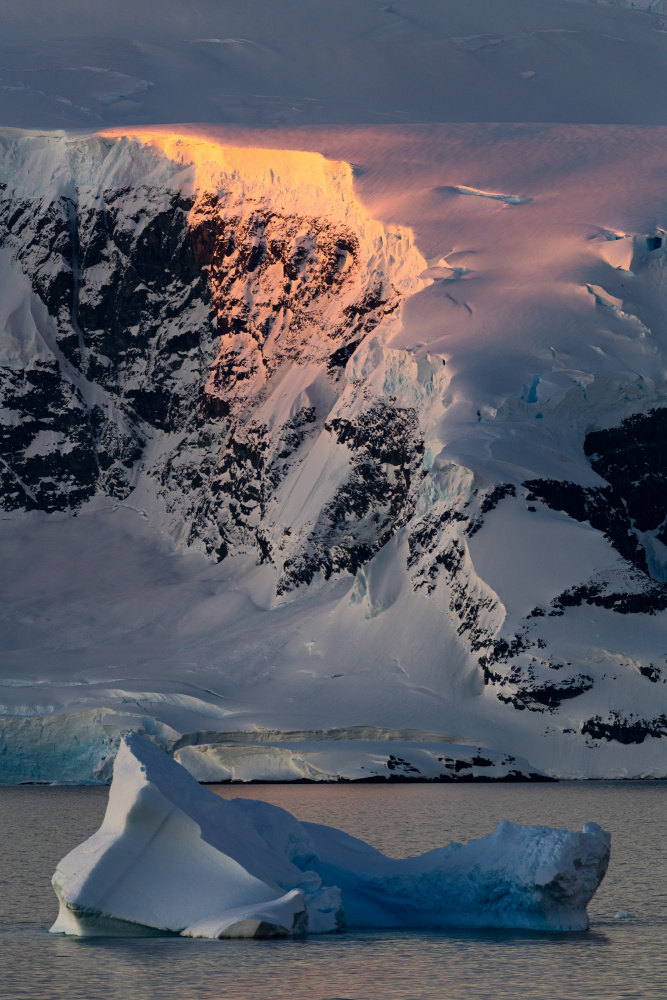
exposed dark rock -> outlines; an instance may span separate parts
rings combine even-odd
[[[647,677],[652,683],[657,683],[661,680],[665,681],[662,677],[662,671],[651,663],[647,664],[649,665],[639,667],[639,671],[641,675]]]
[[[527,499],[531,501],[540,500],[553,510],[563,511],[579,522],[588,521],[593,528],[602,532],[623,557],[648,574],[645,552],[634,533],[622,499],[611,486],[598,488],[584,487],[573,482],[545,479],[528,480],[523,485],[530,491]]]
[[[505,703],[512,704],[516,708],[527,708],[533,710],[541,710],[541,706],[550,709],[558,708],[562,702],[579,696],[592,688],[594,684],[593,680],[589,675],[579,674],[558,684],[536,684],[524,687],[517,687],[512,695],[506,696],[499,693],[498,698]]]
[[[510,639],[502,637],[492,639],[486,642],[486,651],[478,660],[486,684],[498,688],[496,693],[499,700],[519,710],[542,712],[553,712],[565,701],[577,697],[594,687],[593,678],[586,674],[571,673],[555,684],[545,671],[560,671],[572,666],[552,660],[551,656],[543,657],[540,652],[546,648],[546,644],[540,637],[532,638],[525,632],[519,632]]]
[[[516,497],[516,490],[513,484],[501,483],[493,488],[491,491],[485,494],[480,505],[480,510],[483,515],[493,510],[501,500],[507,497]]]
[[[501,483],[494,487],[492,490],[479,494],[477,490],[473,492],[473,498],[478,499],[480,515],[476,518],[471,518],[470,522],[466,528],[466,535],[470,537],[474,536],[482,527],[484,523],[484,515],[495,509],[499,502],[506,497],[516,497],[516,490],[513,484]],[[466,505],[466,507],[471,506],[472,498]]]
[[[457,774],[443,773],[434,778],[417,777],[407,774],[391,772],[387,778],[380,776],[371,776],[363,778],[353,779],[349,783],[360,783],[377,784],[386,782],[417,783],[511,783],[542,782],[553,782],[559,780],[537,772],[524,773],[517,770],[512,770],[498,777],[484,774],[478,775],[466,772]],[[304,781],[308,779],[300,779]]]
[[[199,421],[203,423],[218,420],[229,415],[230,411],[230,406],[228,401],[223,397],[211,394],[204,391],[201,396],[198,411],[198,415]]]
[[[558,595],[552,602],[552,609],[549,613],[550,616],[561,616],[566,608],[577,607],[586,604],[605,608],[620,614],[646,614],[653,615],[667,608],[667,586],[660,584],[648,584],[640,592],[632,593],[605,592],[602,583],[589,583],[572,588]]]
[[[371,558],[411,516],[419,482],[423,475],[421,461],[424,450],[416,412],[410,409],[398,409],[379,401],[353,421],[334,417],[325,428],[350,450],[350,474],[323,509],[318,522],[308,538],[305,551],[285,561],[278,593],[285,593],[301,583],[310,583],[318,571],[327,579],[334,573],[344,570],[354,573]]]
[[[627,717],[618,712],[611,712],[605,721],[599,715],[586,721],[582,727],[582,733],[588,735],[594,740],[614,741],[626,745],[643,743],[647,736],[659,738],[667,736],[667,717],[662,715],[647,721],[631,713]]]
[[[15,413],[16,421],[0,424],[0,454],[7,479],[7,507],[12,510],[24,505],[29,509],[41,509],[49,512],[75,509],[95,492],[98,469],[93,433],[85,404],[76,388],[63,379],[60,366],[55,361],[35,364],[32,368],[0,367],[0,391],[4,408]]]
[[[412,530],[409,537],[409,554],[407,562],[408,568],[412,568],[421,558],[433,554],[441,541],[443,529],[449,524],[456,522],[467,523],[469,520],[468,516],[455,508],[451,508],[437,515],[431,514],[424,516]],[[436,566],[442,563],[436,563],[435,558],[428,574],[433,582],[437,574]],[[414,584],[416,589],[421,585],[422,581]]]
[[[338,368],[344,368],[349,360],[352,356],[359,345],[361,339],[356,339],[338,349],[330,355],[327,367],[331,371]]]
[[[85,374],[131,406],[131,412],[151,427],[174,432],[192,422],[199,396],[183,373],[184,367],[191,368],[193,359],[198,359],[200,385],[208,376],[207,356],[213,349],[214,330],[208,321],[202,325],[202,305],[207,308],[211,298],[207,273],[198,263],[188,225],[188,215],[193,206],[193,200],[138,188],[104,192],[103,207],[80,208],[76,222],[79,282],[76,318],[88,353]]]
[[[638,414],[623,420],[618,427],[589,433],[584,442],[584,453],[590,457],[594,470],[607,481],[624,501],[629,516],[640,531],[658,531],[657,537],[667,545],[667,408],[659,408],[644,414]]]
[[[389,755],[389,758],[387,762],[387,769],[393,772],[400,772],[407,775],[411,773],[415,774],[419,773],[418,769],[411,765],[410,763],[399,757],[394,755]]]

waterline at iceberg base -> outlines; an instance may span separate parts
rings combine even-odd
[[[327,826],[300,822],[287,812],[268,803],[244,799],[225,801],[204,788],[180,765],[147,739],[131,732],[123,737],[116,760],[107,811],[101,829],[62,859],[52,880],[61,908],[51,932],[85,936],[129,936],[156,933],[215,938],[281,937],[354,928],[515,928],[548,931],[582,931],[588,928],[587,906],[606,873],[611,837],[595,823],[586,823],[581,832],[501,822],[492,834],[465,844],[453,843],[410,859],[394,860],[346,833]]]

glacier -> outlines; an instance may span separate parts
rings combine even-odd
[[[469,782],[490,781],[544,781],[555,780],[525,759],[481,747],[460,745],[445,736],[420,731],[402,732],[370,727],[287,733],[264,731],[247,732],[201,731],[184,735],[155,718],[131,697],[138,693],[124,690],[123,695],[130,704],[125,711],[101,708],[4,718],[0,735],[1,776],[3,784],[109,784],[123,733],[130,730],[148,738],[177,761],[201,783],[236,782],[443,781]],[[186,718],[192,711],[192,696],[164,692],[143,692],[144,706],[154,701],[172,710],[186,702]]]
[[[263,802],[244,799],[225,801],[200,786],[187,771],[146,738],[131,732],[123,737],[115,763],[107,811],[100,830],[60,861],[52,881],[61,909],[51,932],[82,936],[127,936],[155,933],[176,933],[192,937],[282,937],[352,928],[397,928],[496,927],[578,932],[588,927],[586,907],[607,870],[611,837],[595,823],[586,823],[581,833],[502,821],[491,835],[465,844],[454,844],[405,860],[390,859],[363,842],[330,827],[300,822],[284,810]]]

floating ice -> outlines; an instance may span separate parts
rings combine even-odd
[[[333,931],[341,927],[507,927],[559,931],[584,930],[588,925],[586,906],[606,872],[611,838],[594,823],[587,823],[582,833],[502,822],[491,835],[464,845],[454,843],[407,860],[390,859],[361,841],[333,828],[299,821],[280,808],[253,800],[225,801],[200,786],[189,773],[148,740],[133,732],[123,737],[115,765],[107,812],[100,830],[61,861],[52,880],[61,908],[52,931],[84,936],[169,932],[201,937],[268,937]]]

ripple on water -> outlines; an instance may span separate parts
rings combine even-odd
[[[394,856],[419,853],[450,841],[485,835],[501,819],[576,828],[593,819],[612,832],[612,860],[607,878],[590,906],[590,933],[557,935],[509,932],[363,932],[293,941],[196,941],[168,938],[79,940],[54,937],[45,932],[57,913],[49,880],[59,858],[99,826],[108,796],[105,788],[0,787],[0,994],[12,1000],[264,1000],[526,1000],[665,1000],[667,973],[667,845],[663,832],[667,790],[665,782],[570,782],[553,785],[494,785],[322,786],[215,787],[225,797],[263,798],[294,812],[300,819],[337,825]]]

